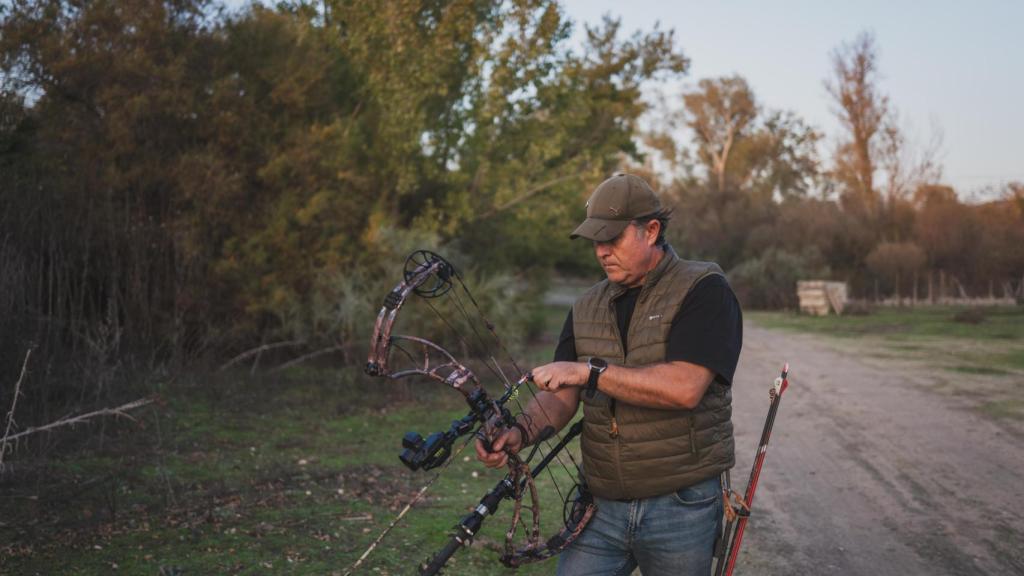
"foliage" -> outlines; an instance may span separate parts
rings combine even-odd
[[[741,76],[701,80],[696,89],[683,94],[683,119],[692,130],[696,161],[699,169],[669,184],[668,195],[675,199],[677,223],[669,229],[669,237],[685,254],[698,258],[715,260],[728,269],[743,262],[759,258],[764,249],[775,244],[772,238],[776,224],[786,213],[812,190],[819,176],[819,163],[815,146],[821,136],[792,112],[764,111],[757,105],[752,89]]]
[[[901,296],[900,287],[900,279],[916,273],[921,270],[926,261],[926,256],[923,250],[915,244],[907,242],[898,243],[884,242],[877,245],[866,258],[866,263],[869,269],[881,276],[892,279],[897,298]]]
[[[648,108],[641,98],[644,83],[683,73],[688,63],[676,49],[671,31],[624,36],[615,19],[586,30],[586,43],[577,50],[568,45],[571,26],[556,1],[327,3],[288,2],[271,7],[254,4],[233,15],[204,0],[134,0],[130,3],[33,0],[5,6],[0,14],[0,165],[4,172],[0,240],[16,291],[5,304],[10,315],[47,319],[11,345],[45,339],[53,349],[82,347],[81,335],[111,320],[121,335],[122,353],[138,352],[161,362],[220,356],[276,339],[326,343],[353,340],[388,266],[402,259],[384,244],[403,234],[476,262],[494,279],[539,278],[554,265],[580,269],[590,262],[585,245],[569,243],[567,233],[581,214],[584,194],[626,155],[637,155],[633,139],[637,118]],[[495,287],[492,303],[516,302]]]
[[[697,90],[684,94],[683,98],[688,115],[687,123],[693,129],[698,146],[698,157],[709,169],[719,192],[724,192],[726,185],[726,171],[730,154],[734,146],[746,133],[750,125],[759,112],[751,88],[741,76],[715,79],[702,79]]]
[[[841,197],[845,208],[870,221],[878,217],[881,209],[879,196],[875,184],[875,173],[880,165],[881,136],[890,117],[889,98],[880,91],[878,84],[878,58],[874,35],[862,32],[852,43],[843,45],[831,54],[835,79],[826,82],[826,87],[838,105],[837,116],[849,134],[836,150],[833,176],[842,188]]]
[[[9,87],[16,91],[23,105],[13,130],[17,144],[4,152],[5,186],[2,201],[4,214],[19,215],[5,220],[2,236],[7,236],[28,265],[21,280],[29,285],[42,281],[51,287],[44,293],[28,294],[29,305],[67,330],[81,331],[94,320],[112,315],[130,331],[134,343],[144,346],[161,342],[163,328],[173,324],[181,311],[175,300],[185,276],[178,268],[169,231],[175,209],[176,155],[190,146],[195,133],[197,100],[190,84],[205,75],[192,65],[203,58],[204,5],[197,2],[158,3],[141,0],[128,5],[95,2],[79,8],[59,2],[17,3],[4,15],[0,62]],[[34,336],[45,341],[50,332]]]
[[[1017,306],[986,307],[984,323],[965,323],[957,320],[957,316],[972,308],[947,306],[932,306],[919,308],[897,307],[876,307],[870,315],[852,317],[833,315],[819,317],[794,313],[756,312],[750,315],[763,325],[819,334],[827,334],[847,338],[861,338],[867,336],[877,336],[892,342],[911,340],[922,342],[934,341],[941,349],[945,341],[945,351],[952,353],[956,347],[951,342],[967,345],[981,341],[994,348],[1001,343],[1019,348],[1019,343],[1024,340],[1024,310]]]
[[[813,263],[820,258],[812,252],[807,254],[796,253],[778,249],[767,249],[759,257],[746,260],[730,270],[728,274],[729,280],[741,303],[745,308],[764,309],[795,309],[797,305],[796,296],[796,281],[807,278],[828,276],[828,272],[814,268]]]
[[[985,311],[980,308],[967,308],[957,311],[953,316],[953,321],[958,322],[972,324],[979,324],[985,321]]]
[[[624,165],[652,179],[675,211],[668,238],[685,257],[714,260],[734,274],[752,306],[791,306],[786,286],[799,274],[822,274],[851,283],[854,295],[864,295],[879,272],[887,294],[909,273],[966,291],[1024,295],[1024,204],[1020,185],[1009,185],[1003,198],[982,205],[966,204],[937,182],[927,159],[908,163],[906,142],[879,82],[877,45],[866,35],[834,52],[830,87],[846,131],[827,171],[817,152],[821,134],[792,112],[764,109],[743,77],[704,78],[680,96],[681,116],[664,118],[666,129],[640,135],[641,119],[655,112],[646,98],[652,83],[682,76],[690,66],[669,30],[626,33],[613,17],[584,28],[580,44],[571,43],[572,25],[556,0],[328,2],[292,1],[229,12],[210,0],[140,0],[80,3],[63,0],[27,0],[0,5],[0,290],[0,311],[8,328],[0,336],[0,373],[13,373],[30,342],[92,375],[83,387],[105,388],[129,356],[147,366],[222,359],[267,342],[301,341],[312,350],[340,344],[350,362],[406,248],[432,246],[454,258],[483,292],[486,310],[510,325],[511,339],[537,329],[535,303],[554,272],[597,275],[589,245],[567,239],[595,185]],[[926,266],[889,266],[885,246],[910,243],[924,251]],[[664,179],[638,142],[642,139],[682,169]],[[693,142],[677,143],[672,125],[689,126]]]
[[[666,113],[667,127],[646,133],[644,142],[675,170],[674,179],[661,186],[676,212],[667,234],[676,248],[689,258],[714,260],[732,272],[741,271],[743,290],[777,281],[769,276],[754,281],[754,274],[768,273],[764,261],[782,254],[801,255],[801,273],[822,275],[849,283],[854,298],[927,291],[930,298],[983,293],[1024,297],[1024,260],[1021,256],[1022,217],[1020,185],[1008,184],[1003,198],[980,204],[964,204],[951,188],[940,185],[935,145],[915,156],[899,126],[898,115],[881,88],[877,43],[868,33],[832,52],[833,77],[825,82],[844,130],[827,170],[816,152],[822,135],[791,112],[762,110],[749,84],[740,76],[701,79],[695,88],[682,93],[683,110],[677,115]],[[758,305],[787,306],[794,296],[774,297],[759,289],[747,294]],[[672,132],[681,123],[690,129],[691,143],[677,142]]]

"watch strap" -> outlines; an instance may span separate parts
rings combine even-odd
[[[586,398],[593,398],[597,388],[598,379],[602,371],[594,367],[590,367],[590,371],[585,390]]]

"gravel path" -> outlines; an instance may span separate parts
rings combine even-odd
[[[951,375],[932,367],[870,356],[858,343],[764,329],[747,322],[744,345],[734,385],[738,461],[732,477],[737,489],[744,488],[767,410],[767,389],[785,361],[791,363],[790,388],[782,401],[737,568],[737,574],[950,575],[1024,574],[1024,520],[1017,496],[1024,483],[1024,431],[1019,422],[990,419],[974,408],[980,401],[970,395],[941,393],[936,386]],[[1020,377],[1004,376],[1004,384],[1024,391]],[[960,379],[986,378],[957,374]]]

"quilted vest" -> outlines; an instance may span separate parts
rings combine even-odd
[[[584,475],[594,495],[608,499],[644,498],[673,492],[719,474],[734,465],[734,442],[731,418],[731,388],[713,380],[698,406],[691,410],[646,408],[611,399],[599,390],[592,399],[581,395],[584,406],[584,426],[581,438]],[[626,287],[605,280],[590,288],[573,306],[574,337],[578,359],[584,361],[598,356],[609,363],[629,367],[639,367],[664,362],[666,345],[671,324],[686,295],[699,280],[710,274],[724,274],[715,263],[681,260],[669,246],[666,251],[658,265],[648,274],[637,300],[628,330],[628,350],[623,350],[615,315],[614,300],[626,291]]]

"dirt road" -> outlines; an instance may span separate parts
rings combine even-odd
[[[991,420],[975,409],[978,399],[941,392],[935,384],[952,376],[935,368],[865,355],[855,340],[832,341],[813,336],[768,330],[746,323],[744,347],[734,385],[738,462],[732,478],[736,488],[744,488],[766,412],[768,387],[785,361],[791,362],[791,388],[782,402],[737,569],[738,574],[779,575],[814,574],[869,575],[923,575],[1024,574],[1024,516],[1018,493],[1024,485],[1024,430],[1017,421]],[[1014,380],[1005,384],[1024,390],[1020,378],[1002,376]],[[955,378],[985,378],[959,374]]]

